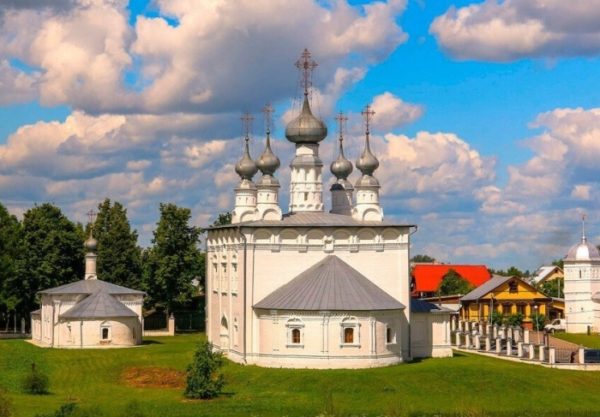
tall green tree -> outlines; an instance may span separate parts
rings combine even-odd
[[[177,305],[189,302],[194,293],[192,282],[195,278],[202,280],[204,275],[203,260],[203,255],[199,249],[199,237],[201,233],[201,229],[190,225],[191,211],[187,208],[181,208],[173,204],[161,203],[160,208],[160,218],[152,241],[153,245],[145,254],[144,286],[149,296],[149,302],[155,305],[160,305],[166,308],[168,313]]]
[[[83,236],[81,227],[72,222],[63,214],[59,208],[49,203],[31,208],[25,213],[22,224],[22,240],[17,261],[17,271],[13,278],[8,280],[8,284],[13,294],[19,301],[17,308],[21,313],[27,314],[36,307],[36,295],[38,291],[54,287],[78,280],[83,278],[84,266]]]
[[[97,253],[98,258],[97,269],[99,279],[127,287],[136,289],[141,287],[141,251],[137,243],[138,236],[136,231],[131,229],[126,210],[120,202],[112,202],[107,197],[98,207],[98,213],[95,221],[93,235],[98,242]]]
[[[10,319],[10,315],[15,313],[15,309],[20,300],[9,285],[9,281],[15,276],[17,269],[17,258],[21,241],[21,226],[16,217],[10,214],[4,206],[0,203],[0,316],[5,323],[7,330]]]
[[[462,295],[466,294],[472,290],[473,286],[454,270],[450,269],[443,278],[438,291],[438,295]]]
[[[224,213],[220,213],[217,218],[212,224],[211,226],[222,226],[231,224],[232,220],[232,213],[230,212],[226,212]]]
[[[554,279],[545,281],[537,287],[545,295],[549,297],[564,298],[564,279],[560,278],[556,278]]]

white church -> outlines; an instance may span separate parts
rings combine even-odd
[[[584,333],[588,331],[600,332],[600,253],[595,245],[588,242],[585,233],[585,224],[584,222],[581,241],[570,249],[564,260],[564,281],[565,315],[568,333]]]
[[[107,348],[136,346],[141,344],[143,324],[142,311],[144,292],[117,285],[98,279],[96,271],[96,256],[97,241],[90,235],[85,244],[86,253],[85,260],[85,274],[84,279],[57,287],[40,291],[40,309],[31,313],[32,342],[42,347],[65,348]]]
[[[285,136],[297,149],[290,165],[291,172],[289,212],[283,215],[279,202],[279,180],[274,176],[281,163],[271,149],[268,128],[264,151],[256,161],[249,155],[249,137],[246,133],[244,154],[235,168],[241,182],[235,189],[235,206],[232,213],[232,224],[210,228],[207,237],[207,335],[210,342],[235,362],[271,367],[314,368],[360,368],[390,365],[420,357],[443,357],[452,355],[450,339],[450,311],[428,303],[411,300],[409,272],[410,235],[417,229],[413,226],[385,220],[379,197],[380,185],[374,174],[380,163],[370,149],[369,136],[370,108],[365,109],[366,126],[364,149],[355,164],[361,175],[353,186],[348,180],[354,166],[344,155],[342,132],[340,128],[338,158],[329,166],[336,179],[330,188],[332,205],[329,210],[325,207],[322,173],[324,164],[319,155],[319,143],[327,138],[327,126],[310,111],[309,76],[315,65],[306,49],[297,64],[304,76],[304,98],[300,113],[287,125]],[[260,179],[252,180],[260,169]]]

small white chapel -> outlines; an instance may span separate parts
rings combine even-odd
[[[596,246],[588,241],[585,232],[585,217],[582,223],[582,236],[580,242],[571,247],[564,259],[564,281],[565,315],[568,333],[584,333],[588,331],[596,332],[600,331],[600,252]]]
[[[322,173],[324,164],[319,155],[319,145],[327,136],[327,126],[311,111],[310,73],[316,65],[306,49],[296,65],[302,72],[304,83],[303,103],[299,115],[286,126],[285,137],[295,148],[295,156],[290,164],[291,172],[289,212],[283,214],[279,202],[279,182],[275,174],[281,163],[271,148],[270,128],[267,127],[264,151],[255,161],[250,157],[248,128],[245,135],[243,155],[234,169],[241,179],[234,191],[235,203],[232,214],[232,224],[208,229],[206,273],[207,336],[211,343],[235,362],[271,367],[310,368],[360,368],[390,365],[420,357],[443,357],[452,355],[450,336],[450,310],[421,301],[411,300],[409,265],[410,234],[417,230],[415,226],[386,220],[380,202],[380,185],[374,174],[380,164],[370,147],[370,124],[373,113],[368,105],[364,111],[365,123],[364,149],[355,164],[361,175],[353,185],[348,179],[354,167],[344,154],[341,114],[337,158],[329,167],[335,179],[330,188],[332,207],[325,208]],[[252,180],[259,170],[259,180]]]
[[[31,313],[32,342],[42,347],[67,348],[97,348],[128,347],[142,344],[142,311],[144,292],[120,286],[98,279],[96,271],[96,253],[97,242],[91,234],[85,243],[86,254],[85,259],[85,275],[83,280],[38,292],[41,296],[40,309]]]

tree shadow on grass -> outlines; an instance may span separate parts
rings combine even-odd
[[[155,340],[143,340],[142,343],[142,345],[148,345],[159,344],[163,344],[162,342]]]

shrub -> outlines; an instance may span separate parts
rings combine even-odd
[[[512,314],[507,317],[506,318],[506,323],[511,326],[521,326],[524,319],[524,315],[521,313],[515,313],[517,314]]]
[[[184,394],[187,398],[198,399],[209,399],[217,397],[221,394],[224,383],[223,375],[217,373],[223,362],[223,357],[221,353],[213,351],[213,345],[208,342],[203,342],[199,344],[194,356],[193,361],[187,368],[187,385]]]
[[[496,311],[493,311],[491,315],[491,320],[492,324],[497,325],[502,325],[505,319],[503,314]]]
[[[23,388],[25,392],[30,394],[39,395],[48,394],[49,384],[49,379],[47,375],[42,372],[36,367],[35,363],[32,363],[30,372],[25,378],[23,382]]]

